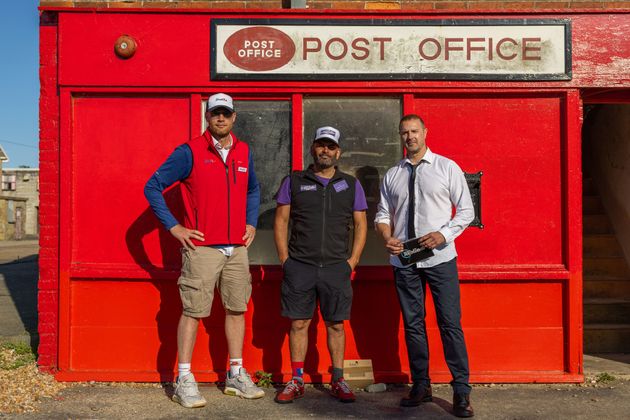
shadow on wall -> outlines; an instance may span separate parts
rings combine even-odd
[[[135,262],[150,276],[152,285],[160,292],[160,306],[155,318],[160,345],[156,360],[156,368],[162,382],[173,382],[175,368],[177,361],[177,325],[182,311],[180,298],[176,279],[179,274],[181,266],[181,253],[179,244],[157,219],[150,208],[146,208],[138,217],[126,232],[126,245]],[[280,372],[282,368],[282,356],[281,352],[288,329],[288,322],[280,316],[279,282],[264,279],[263,271],[254,269],[252,279],[252,299],[253,313],[252,318],[254,347],[263,349],[263,369],[268,372]],[[215,296],[210,316],[201,322],[209,338],[209,352],[213,369],[219,376],[219,382],[225,381],[228,353],[224,329],[225,314],[219,294],[215,290]],[[168,206],[177,220],[183,220],[184,210],[179,184],[165,193],[165,198]],[[158,229],[161,260],[160,266],[151,262],[143,243],[143,237]]]
[[[156,369],[159,373],[161,382],[174,382],[173,374],[177,356],[177,326],[181,312],[181,304],[176,281],[172,280],[181,267],[179,244],[164,228],[148,206],[127,230],[125,237],[128,250],[139,267],[146,271],[150,276],[152,285],[160,292],[160,306],[155,318],[160,345],[156,360]],[[143,238],[154,230],[158,230],[159,234],[160,254],[162,259],[160,267],[151,262],[144,247]],[[165,199],[174,216],[180,221],[183,217],[184,209],[182,204],[180,187],[176,186],[165,193]]]
[[[375,382],[381,382],[385,380],[378,376],[379,372],[387,377],[390,382],[392,377],[397,378],[396,382],[406,383],[410,380],[407,373],[402,372],[399,354],[399,340],[401,316],[400,309],[393,281],[390,277],[380,279],[366,278],[371,267],[358,267],[353,286],[354,294],[353,298],[352,317],[350,323],[355,339],[358,354],[361,359],[370,359],[375,373]]]
[[[273,373],[272,381],[279,382],[283,380],[281,372],[283,364],[282,355],[282,349],[286,339],[288,343],[288,332],[290,328],[290,321],[280,315],[280,280],[282,276],[282,270],[277,266],[264,266],[259,269],[252,270],[252,291],[251,304],[253,308],[252,319],[252,345],[257,348],[262,349],[262,369],[266,372]]]
[[[361,166],[356,171],[356,176],[364,190],[368,207],[366,214],[367,222],[369,227],[374,220],[377,210],[377,206],[380,199],[380,176],[377,168],[373,166]]]
[[[179,243],[160,224],[148,206],[130,226],[126,233],[126,245],[135,262],[150,276],[151,284],[160,292],[160,306],[155,318],[160,348],[156,357],[156,368],[162,382],[173,382],[177,356],[177,326],[181,313],[181,304],[176,279],[181,267],[181,255]],[[402,382],[408,379],[401,371],[398,347],[400,313],[394,287],[388,279],[374,279],[370,267],[358,267],[357,280],[353,282],[354,296],[352,319],[347,325],[347,329],[351,328],[356,342],[358,357],[372,360],[375,371],[386,372],[388,376],[400,376]],[[274,374],[273,381],[282,381],[283,365],[289,365],[289,360],[283,360],[283,351],[288,344],[289,320],[281,316],[280,293],[282,270],[279,266],[252,266],[252,294],[250,310],[246,317],[251,320],[251,345],[262,350],[262,370]],[[216,292],[211,315],[201,322],[209,338],[209,352],[213,369],[219,376],[219,381],[224,381],[228,355],[224,329],[225,316],[220,298]],[[318,330],[322,330],[321,339],[325,340],[325,329],[319,325],[321,321],[317,310],[309,329],[309,341],[305,372],[313,382],[322,382],[324,372],[319,371],[320,357],[329,358],[325,342],[318,343]],[[183,220],[184,209],[179,185],[165,192],[165,198],[176,219]],[[161,261],[156,264],[151,262],[142,239],[154,230],[158,230]],[[246,336],[245,349],[250,345]],[[389,350],[383,351],[385,345]]]

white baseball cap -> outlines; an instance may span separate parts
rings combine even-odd
[[[338,144],[340,139],[340,132],[336,128],[329,126],[325,126],[317,129],[315,137],[313,141],[324,139],[330,140]]]
[[[232,98],[228,95],[223,93],[219,93],[213,95],[208,98],[207,105],[207,111],[211,111],[218,108],[225,108],[233,112],[234,111],[234,107]]]

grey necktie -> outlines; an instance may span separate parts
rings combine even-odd
[[[412,239],[416,237],[415,230],[415,223],[414,219],[415,211],[415,187],[416,171],[420,163],[414,165],[410,163],[409,165],[411,170],[408,187],[409,201],[408,211],[407,232],[408,239]]]

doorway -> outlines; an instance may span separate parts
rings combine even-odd
[[[630,164],[630,91],[591,92],[587,91],[583,95],[585,104],[582,132],[583,194],[583,251],[584,353],[589,354],[606,354],[615,360],[615,354],[630,353],[630,270],[628,262],[630,258]]]

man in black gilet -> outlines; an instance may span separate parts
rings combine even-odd
[[[318,301],[327,329],[327,339],[333,367],[331,386],[331,395],[343,402],[353,402],[356,398],[343,378],[343,365],[345,346],[344,320],[350,319],[352,299],[351,274],[358,263],[366,238],[366,198],[360,183],[352,176],[339,171],[335,165],[341,153],[339,145],[340,132],[332,127],[322,127],[317,130],[311,149],[314,162],[307,170],[295,172],[284,179],[276,196],[277,204],[274,228],[275,242],[284,273],[281,293],[282,315],[292,320],[289,339],[293,377],[274,400],[279,403],[290,403],[304,395],[303,367],[308,343],[308,329]],[[350,253],[349,246],[350,225],[354,225],[353,244]],[[289,220],[292,224],[290,239],[287,241]]]

